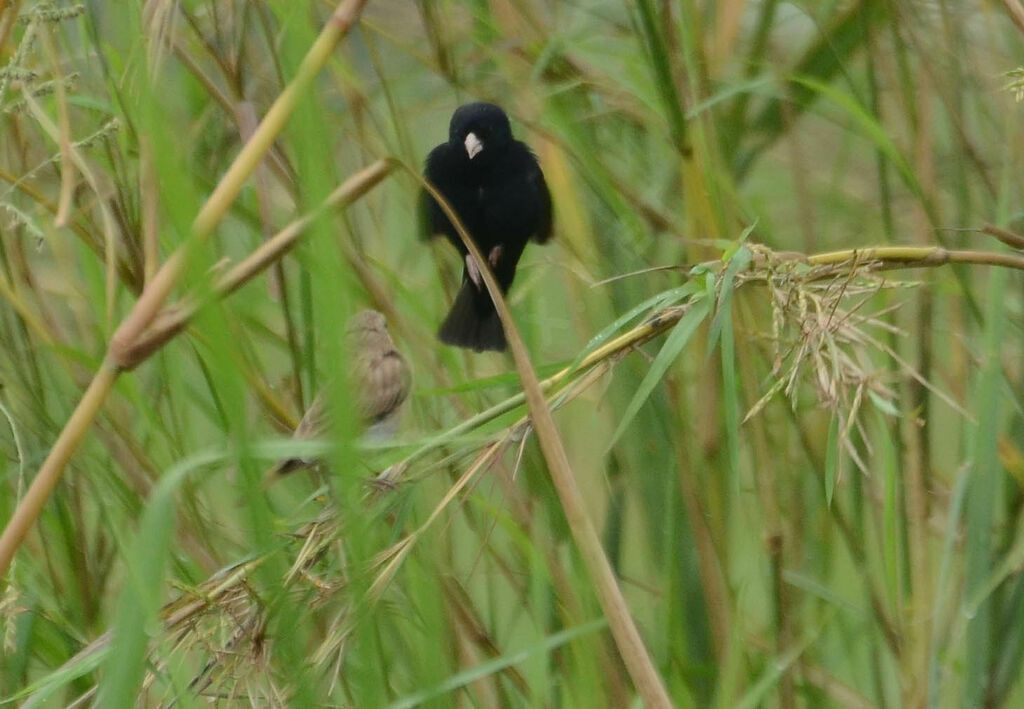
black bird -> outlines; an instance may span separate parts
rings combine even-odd
[[[528,240],[532,238],[539,243],[547,242],[552,230],[552,205],[549,191],[535,156],[525,144],[513,138],[508,117],[501,108],[493,104],[479,102],[460,106],[451,117],[448,142],[440,144],[431,151],[426,160],[425,177],[444,197],[488,261],[503,292],[507,292],[513,281],[517,264]],[[425,189],[421,198],[427,237],[443,233],[465,259],[465,265],[461,288],[438,334],[443,343],[479,351],[504,351],[507,345],[499,318],[481,277],[480,270],[438,202]]]

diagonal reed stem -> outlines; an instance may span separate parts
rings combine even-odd
[[[191,298],[164,308],[145,331],[140,334],[129,348],[123,353],[121,367],[134,368],[183,330],[205,303],[232,294],[286,254],[294,247],[305,230],[319,215],[328,210],[345,207],[358,199],[391,173],[393,164],[385,160],[380,160],[348,178],[314,211],[295,220],[265,241],[248,256],[231,268],[219,278],[205,300]]]
[[[0,579],[6,572],[16,551],[38,517],[57,484],[63,468],[80,443],[117,379],[118,371],[105,362],[93,379],[72,415],[64,427],[31,485],[8,522],[0,539]]]
[[[621,658],[644,704],[652,709],[671,708],[673,704],[632,617],[596,530],[587,512],[584,499],[575,481],[575,476],[542,389],[526,348],[487,260],[470,237],[458,217],[440,193],[406,166],[439,203],[477,264],[505,331],[520,379],[535,432],[572,534],[593,584]]]

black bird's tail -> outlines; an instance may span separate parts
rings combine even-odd
[[[440,340],[446,344],[471,349],[477,352],[488,351],[505,351],[507,345],[501,322],[488,293],[485,289],[478,289],[472,281],[465,278],[454,302],[438,333]]]

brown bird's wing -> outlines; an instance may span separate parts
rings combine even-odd
[[[319,392],[310,405],[297,426],[293,434],[293,438],[303,440],[317,438],[328,428],[329,421],[324,392]]]
[[[319,392],[310,405],[297,426],[293,434],[293,439],[304,440],[316,438],[324,432],[329,424],[328,414],[324,392]],[[266,477],[268,481],[274,478],[314,464],[316,459],[298,457],[280,460],[268,473]]]
[[[371,424],[380,421],[396,411],[408,396],[411,380],[409,369],[403,357],[397,350],[390,349],[364,361],[358,373],[359,379],[356,388],[360,413],[364,420]]]

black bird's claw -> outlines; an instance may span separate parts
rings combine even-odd
[[[479,268],[472,254],[466,254],[465,258],[467,273],[470,279],[474,284],[478,290],[482,288],[482,279]]]
[[[499,261],[503,253],[503,248],[500,244],[492,248],[488,256],[488,261],[492,269],[496,269]]]

